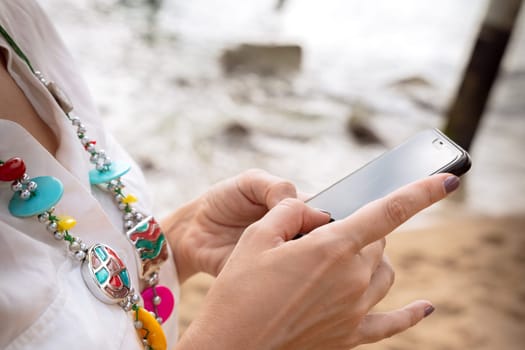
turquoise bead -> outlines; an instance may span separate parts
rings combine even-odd
[[[114,179],[116,179],[124,175],[130,171],[131,167],[129,164],[120,162],[113,162],[111,165],[110,170],[106,171],[99,171],[94,169],[89,172],[89,177],[91,185],[98,185],[96,184],[106,183]]]
[[[8,209],[12,215],[18,217],[28,217],[40,214],[48,210],[59,202],[63,194],[63,184],[57,179],[50,176],[44,176],[30,179],[38,184],[33,196],[26,200],[20,198],[19,193],[15,193],[9,203]]]

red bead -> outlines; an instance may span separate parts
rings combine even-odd
[[[96,143],[96,141],[94,140],[89,141],[84,147],[86,150],[87,150],[90,144],[95,145]]]
[[[15,157],[8,160],[2,165],[0,165],[0,181],[12,181],[16,180],[20,178],[25,174],[26,168],[24,161],[20,157]]]

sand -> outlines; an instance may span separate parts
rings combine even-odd
[[[497,349],[516,350],[524,348],[525,338],[525,285],[524,281],[525,263],[525,216],[503,217],[492,217],[472,216],[467,218],[446,220],[442,219],[428,227],[400,229],[391,235],[387,244],[387,252],[396,270],[396,281],[389,294],[376,308],[382,311],[399,307],[415,299],[423,298],[433,301],[437,310],[416,327],[402,334],[373,345],[361,346],[362,349],[376,350],[424,349],[430,350],[461,349],[493,350]],[[204,275],[197,275],[183,285],[180,311],[182,332],[187,327],[198,310],[199,305],[213,279]]]

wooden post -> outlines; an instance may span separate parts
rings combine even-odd
[[[483,22],[461,84],[457,94],[447,113],[447,124],[445,128],[445,133],[467,150],[469,149],[486,105],[492,87],[495,80],[506,48],[512,33],[513,28],[523,0],[490,0],[489,6]]]

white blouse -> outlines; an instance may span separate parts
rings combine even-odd
[[[131,313],[124,312],[119,306],[104,304],[91,294],[81,277],[80,263],[68,256],[66,243],[56,240],[36,218],[18,218],[9,214],[8,203],[13,193],[10,189],[10,183],[0,181],[0,315],[2,322],[0,329],[0,349],[142,349],[131,319]],[[137,264],[134,257],[134,249],[123,234],[122,216],[110,195],[89,184],[88,173],[91,168],[88,157],[76,136],[76,132],[47,90],[1,36],[0,45],[7,53],[7,69],[41,118],[56,134],[59,144],[55,159],[35,138],[17,124],[0,118],[0,159],[4,161],[16,155],[24,159],[29,176],[54,176],[64,184],[64,195],[56,207],[55,213],[74,217],[78,222],[71,232],[89,245],[102,242],[116,250],[128,267],[135,290],[139,290]],[[143,176],[138,167],[129,156],[104,129],[84,82],[77,72],[73,60],[47,17],[34,1],[2,0],[0,4],[0,22],[26,54],[35,69],[41,71],[48,80],[55,81],[68,95],[74,106],[74,111],[86,126],[89,137],[97,141],[97,147],[103,148],[112,159],[132,163],[132,170],[122,178],[128,193],[134,193],[139,199],[136,208],[146,214],[151,214],[151,203]],[[177,302],[180,297],[175,265],[171,256],[160,271],[160,283],[171,288]],[[168,347],[173,347],[177,339],[177,306],[173,314],[163,326],[168,340]]]

